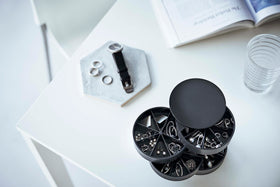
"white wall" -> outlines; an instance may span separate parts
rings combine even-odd
[[[49,186],[40,169],[16,128],[16,123],[34,101],[48,83],[48,79],[46,69],[42,39],[40,30],[34,23],[31,7],[28,1],[22,0],[0,0],[0,187],[42,187]]]

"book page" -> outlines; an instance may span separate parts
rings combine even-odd
[[[161,0],[168,14],[169,18],[180,41],[184,42],[190,40],[201,37],[214,32],[222,28],[241,21],[248,20],[254,20],[244,0]]]
[[[269,18],[273,16],[274,15],[280,14],[280,0],[246,0],[247,4],[251,11],[257,25],[264,20],[266,20],[266,18]]]

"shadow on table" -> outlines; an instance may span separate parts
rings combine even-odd
[[[269,99],[274,100],[276,103],[278,100],[278,104],[280,100],[280,77],[274,84],[271,89],[267,94],[267,97],[269,97]]]

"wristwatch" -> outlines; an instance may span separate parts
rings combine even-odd
[[[122,84],[123,87],[126,92],[126,93],[130,93],[134,91],[134,88],[131,79],[130,75],[129,75],[127,67],[122,53],[123,47],[121,44],[117,43],[113,43],[108,46],[108,51],[112,53],[113,58],[119,73]]]

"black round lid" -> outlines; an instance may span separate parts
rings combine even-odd
[[[192,128],[198,129],[202,129],[210,127],[217,123],[223,116],[226,110],[226,103],[225,98],[222,92],[216,85],[209,81],[203,79],[199,79],[189,79],[182,82],[177,85],[173,90],[170,96],[169,104],[171,112],[177,121],[181,125]]]

